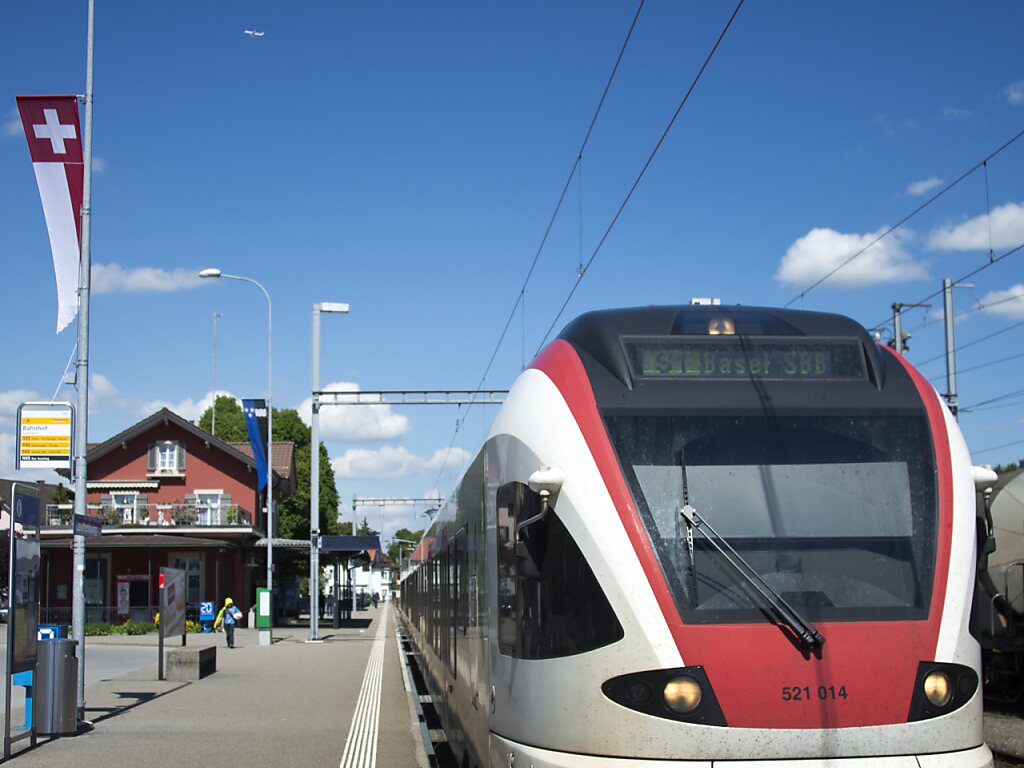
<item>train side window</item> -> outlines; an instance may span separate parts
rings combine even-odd
[[[499,489],[497,497],[498,519],[498,595],[499,651],[504,654],[525,659],[555,658],[590,651],[621,639],[624,633],[590,566],[553,508],[542,519],[521,530],[516,542],[516,523],[538,515],[542,509],[541,497],[523,483],[511,483]]]

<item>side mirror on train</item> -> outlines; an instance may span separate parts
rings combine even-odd
[[[526,579],[539,579],[540,575],[538,567],[525,542],[519,541],[515,544],[516,567],[516,577]]]
[[[528,481],[530,489],[546,500],[552,495],[557,495],[565,481],[566,478],[564,470],[560,467],[555,467],[545,466],[531,474]]]
[[[994,470],[989,466],[982,465],[982,466],[975,465],[971,467],[972,477],[977,491],[982,492],[993,487],[998,480],[998,476]]]

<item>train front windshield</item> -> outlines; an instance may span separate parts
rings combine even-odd
[[[679,510],[687,501],[784,599],[810,621],[923,619],[928,614],[935,562],[938,505],[932,443],[924,415],[606,415],[606,422],[631,490],[683,620],[689,623],[724,623],[764,621],[764,607],[742,576],[720,556],[700,531],[689,532]]]

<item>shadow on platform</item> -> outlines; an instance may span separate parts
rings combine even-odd
[[[174,692],[190,684],[186,682],[159,693],[147,691],[138,692],[128,691],[119,691],[114,694],[120,699],[126,700],[123,704],[111,707],[85,707],[86,718],[93,724],[98,723],[123,714],[163,696]]]

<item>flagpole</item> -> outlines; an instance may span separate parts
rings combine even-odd
[[[89,318],[91,206],[93,84],[94,8],[94,0],[88,0],[87,59],[85,100],[85,123],[83,135],[83,159],[84,167],[81,218],[81,257],[79,273],[78,305],[78,355],[76,365],[77,409],[75,424],[75,489],[74,512],[84,516],[87,512],[87,455]],[[73,535],[73,596],[72,619],[73,637],[77,644],[78,662],[77,701],[77,719],[84,722],[85,704],[85,598],[84,593],[85,561],[85,536]]]

